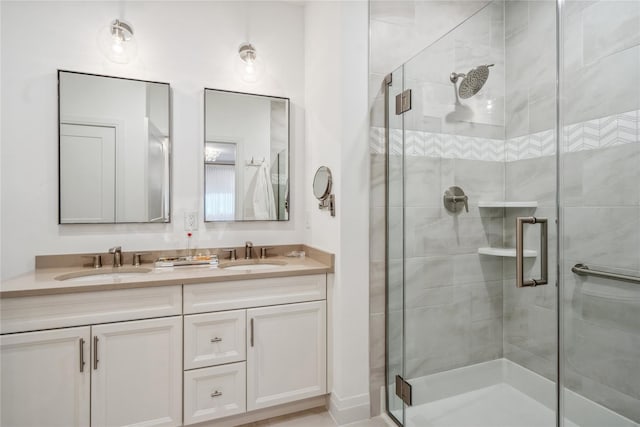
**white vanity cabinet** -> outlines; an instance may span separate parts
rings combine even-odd
[[[326,274],[317,275],[286,277],[191,285],[184,285],[185,368],[184,381],[184,425],[214,420],[326,394]],[[232,425],[228,418],[225,425]]]
[[[1,412],[0,425],[15,427],[50,426],[65,427],[90,426],[90,367],[89,363],[90,341],[90,326],[73,328],[5,335],[0,337],[0,348],[1,376],[0,380]]]
[[[4,298],[0,299],[0,400],[0,425],[10,427],[104,427],[108,426],[171,427],[200,423],[204,426],[233,426],[321,404],[327,392],[327,326],[326,277],[325,273],[308,275],[95,291]]]
[[[247,339],[247,410],[253,410],[320,395],[326,393],[326,301],[315,301],[304,303],[273,306],[246,310],[250,330]]]
[[[166,286],[149,288],[20,297],[2,299],[0,316],[2,332],[19,332],[0,336],[1,394],[1,425],[9,427],[132,426],[180,426],[182,422],[182,286]],[[27,330],[46,329],[42,331],[22,332]]]
[[[136,426],[181,426],[181,361],[182,317],[164,318],[6,335],[0,337],[0,352],[2,371],[1,413],[3,426],[19,427],[48,426]]]

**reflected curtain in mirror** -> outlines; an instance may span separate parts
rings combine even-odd
[[[209,89],[205,89],[205,195],[205,221],[268,221],[289,220],[289,99]]]

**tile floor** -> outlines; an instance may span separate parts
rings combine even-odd
[[[337,425],[325,408],[318,408],[310,410],[258,422],[247,424],[241,427],[332,427],[336,427]],[[388,424],[382,417],[377,417],[371,419],[348,424],[349,427],[391,427],[394,425]]]

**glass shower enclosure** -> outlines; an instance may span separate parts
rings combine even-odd
[[[386,411],[398,425],[413,427],[440,426],[596,426],[640,426],[640,1],[498,0],[491,2],[385,78],[386,193]]]

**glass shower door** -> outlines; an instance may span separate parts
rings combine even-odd
[[[561,72],[561,108],[563,123],[560,146],[562,261],[560,265],[562,276],[562,397],[565,426],[640,426],[640,91],[640,1],[586,1],[565,0],[561,9],[563,61]]]
[[[556,425],[557,316],[556,307],[556,228],[555,3],[550,1],[515,2],[493,1],[403,65],[403,91],[411,91],[410,109],[396,116],[396,103],[389,101],[389,114],[402,129],[401,147],[395,148],[392,135],[389,151],[389,178],[394,170],[402,173],[402,186],[389,180],[389,191],[403,197],[396,200],[403,208],[393,211],[389,203],[388,220],[403,225],[393,231],[389,226],[388,246],[402,242],[402,264],[388,260],[388,275],[403,281],[392,289],[403,295],[389,296],[389,305],[402,299],[403,320],[393,322],[402,327],[402,379],[411,386],[411,398],[402,414],[398,409],[395,384],[389,381],[390,410],[403,425],[413,427],[436,426],[476,427],[501,425],[543,427]],[[536,42],[542,45],[528,53],[526,44]],[[518,217],[523,230],[517,234]]]
[[[386,404],[388,412],[398,423],[404,423],[404,404],[401,398],[395,392],[397,380],[404,376],[404,225],[404,148],[403,116],[395,114],[395,108],[396,96],[400,95],[403,89],[403,72],[402,67],[389,75],[385,93],[386,99],[385,128],[387,145],[385,150],[387,158],[386,187],[386,294],[386,379],[387,400]]]

